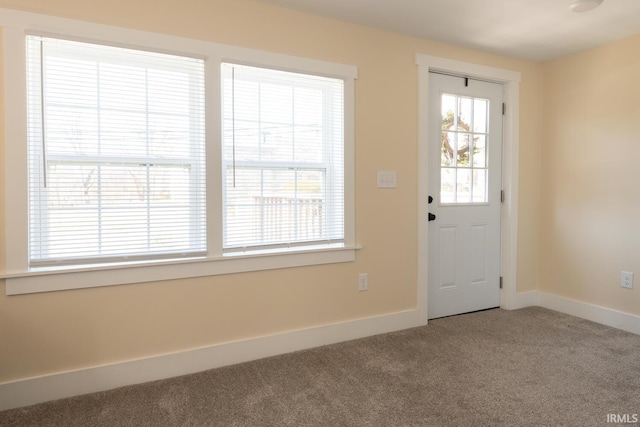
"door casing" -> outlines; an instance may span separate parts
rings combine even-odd
[[[517,308],[516,301],[518,207],[519,145],[519,88],[521,73],[513,71],[427,55],[417,54],[416,59],[418,70],[418,224],[418,290],[417,294],[419,322],[427,325],[428,271],[428,116],[429,71],[443,72],[449,74],[501,83],[503,87],[503,97],[506,107],[503,122],[502,185],[505,197],[501,210],[501,272],[503,286],[500,292],[500,307],[507,309]]]

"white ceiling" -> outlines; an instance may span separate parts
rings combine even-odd
[[[515,57],[537,61],[546,61],[640,33],[640,0],[606,0],[596,9],[581,14],[569,11],[570,0],[259,0],[272,4],[391,31]]]

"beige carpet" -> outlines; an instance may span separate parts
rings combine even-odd
[[[196,374],[0,412],[0,426],[605,426],[613,413],[618,417],[640,414],[640,336],[540,308],[528,308],[515,311],[493,310],[434,320],[427,326],[343,343],[204,372]]]

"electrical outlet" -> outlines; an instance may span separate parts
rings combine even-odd
[[[367,291],[368,289],[368,274],[366,273],[362,273],[358,275],[358,291]]]
[[[631,289],[633,288],[633,273],[631,272],[622,271],[621,274],[620,283],[621,287]]]

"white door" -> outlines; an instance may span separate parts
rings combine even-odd
[[[430,201],[429,208],[428,318],[435,318],[485,309],[499,306],[500,290],[500,228],[502,117],[502,85],[458,77],[429,73],[429,160],[428,171]]]

